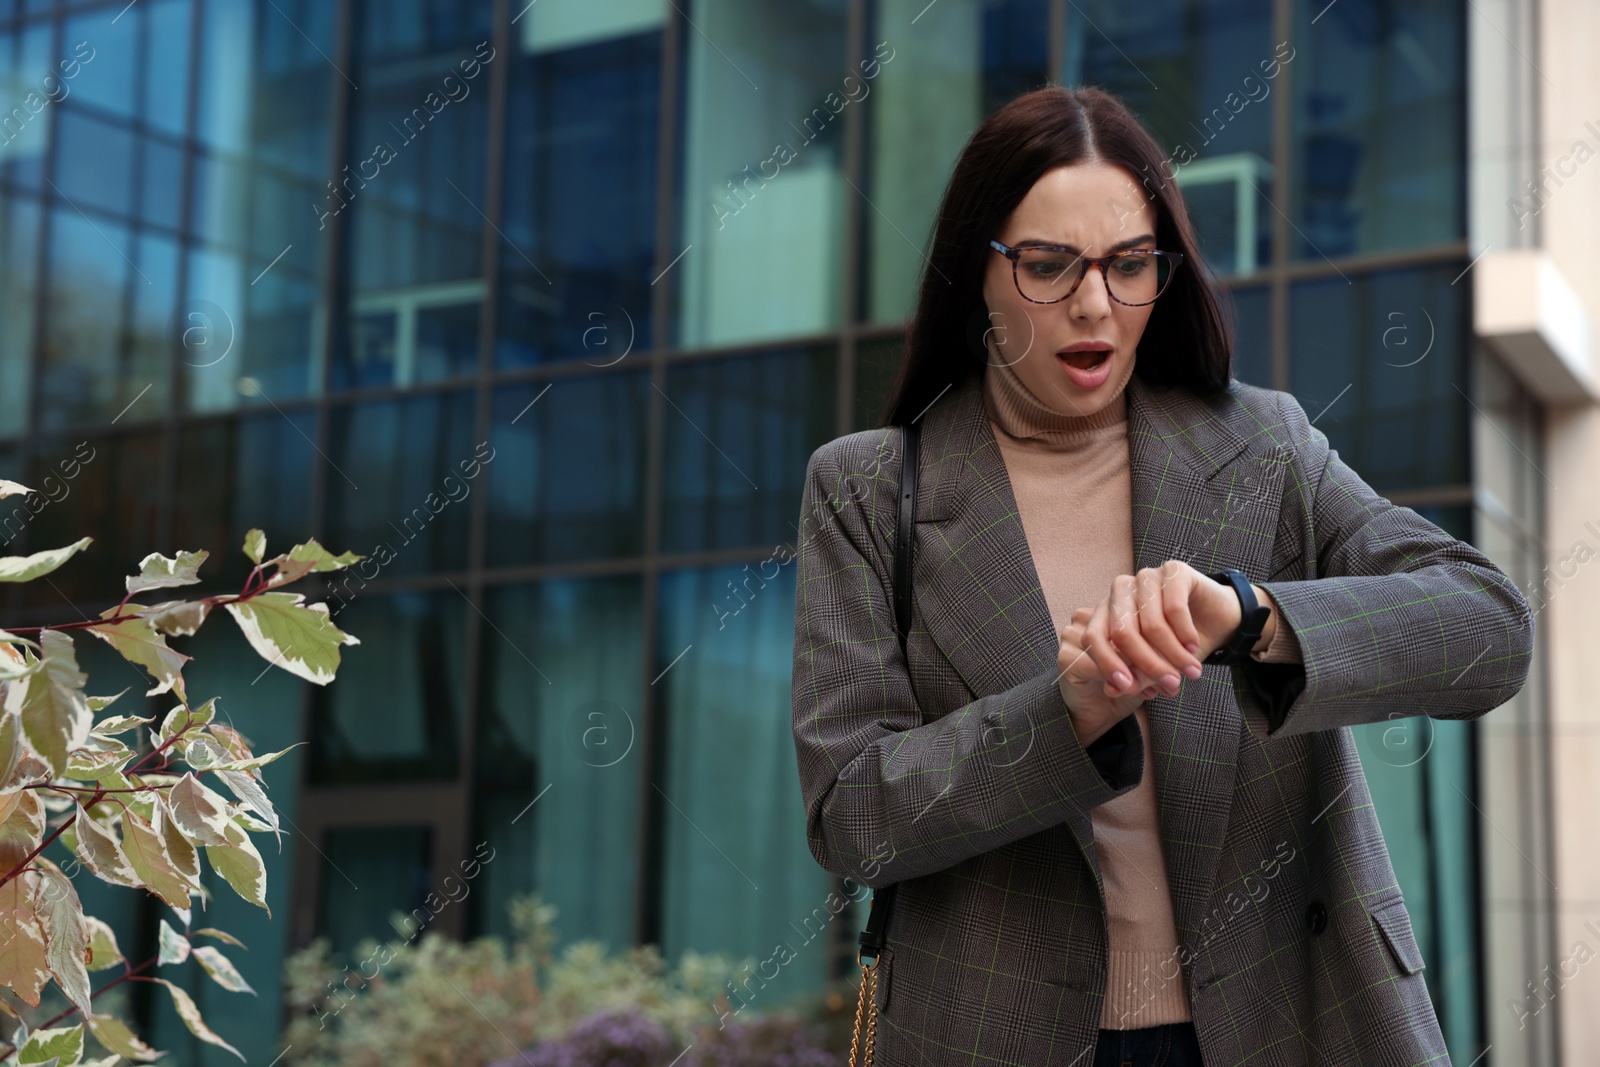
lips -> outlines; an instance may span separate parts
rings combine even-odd
[[[1069,365],[1081,370],[1091,370],[1097,367],[1110,356],[1112,347],[1109,343],[1097,341],[1075,343],[1058,352],[1057,356]]]

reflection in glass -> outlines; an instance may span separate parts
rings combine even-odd
[[[797,956],[765,993],[780,1001],[788,992],[814,988],[828,976],[834,917],[826,903],[833,878],[818,866],[807,845],[790,718],[795,572],[792,555],[779,554],[755,564],[673,572],[662,577],[660,640],[655,652],[658,669],[665,670],[656,686],[666,733],[667,769],[661,785],[665,839],[662,902],[662,947],[670,959],[687,949],[763,959],[772,954],[775,938],[784,941]]]
[[[836,353],[830,348],[770,351],[752,356],[706,360],[672,367],[667,374],[661,544],[664,551],[693,551],[778,544],[797,537],[795,502],[800,499],[807,460],[813,450],[833,436]]]
[[[464,697],[464,617],[468,605],[460,592],[447,587],[439,591],[397,590],[384,592],[367,589],[364,582],[382,570],[358,563],[333,584],[327,599],[334,624],[361,642],[341,648],[337,685],[313,687],[309,779],[319,783],[413,780],[424,781],[453,780],[457,775],[458,729]]]
[[[884,414],[894,378],[904,357],[905,344],[903,334],[887,338],[858,341],[856,348],[855,429],[875,428],[884,425]]]
[[[1230,291],[1236,313],[1233,375],[1244,382],[1270,389],[1275,388],[1271,361],[1271,309],[1270,290],[1264,286],[1234,289]]]
[[[1296,4],[1297,40],[1292,121],[1295,184],[1291,214],[1301,232],[1293,238],[1293,258],[1331,257],[1444,242],[1463,236],[1464,9],[1452,0],[1397,0],[1393,3],[1334,5],[1312,27],[1308,21],[1326,5],[1319,0],[1301,0]]]
[[[612,0],[606,4],[534,6],[513,28],[522,31],[521,47],[510,61],[504,195],[503,241],[499,251],[502,282],[496,362],[501,368],[580,358],[599,363],[651,346],[651,281],[654,275],[660,69],[664,0]]]
[[[494,458],[485,477],[489,483],[487,561],[490,566],[520,566],[636,555],[643,551],[646,438],[651,391],[648,374],[629,372],[503,388],[496,391],[491,442]]]
[[[1070,12],[1066,84],[1100,86],[1122,97],[1169,155],[1161,173],[1133,175],[1152,189],[1171,179],[1180,186],[1209,265],[1221,274],[1249,274],[1270,262],[1272,219],[1272,97],[1284,64],[1295,61],[1292,47],[1274,48],[1272,0],[1159,0],[1138,4],[1085,0]]]
[[[1291,390],[1346,463],[1379,492],[1414,487],[1465,484],[1469,479],[1468,405],[1456,383],[1466,381],[1466,312],[1462,288],[1450,285],[1466,264],[1450,262],[1441,266],[1400,269],[1361,275],[1349,281],[1339,276],[1294,284],[1290,298]]]
[[[498,852],[478,881],[475,920],[483,933],[511,934],[507,904],[514,895],[536,892],[558,908],[557,928],[563,943],[594,937],[616,949],[632,945],[639,878],[641,760],[645,758],[640,702],[643,627],[640,579],[628,576],[566,580],[491,589],[485,598],[482,667],[484,681],[478,740],[478,779],[473,788],[481,839],[491,840]]]
[[[839,323],[843,200],[852,193],[843,176],[844,109],[865,99],[870,87],[851,71],[841,72],[846,48],[846,5],[832,0],[804,0],[783,4],[752,4],[744,0],[708,0],[696,5],[696,22],[717,28],[715,45],[701,33],[687,36],[680,249],[689,249],[668,276],[680,288],[676,340],[682,346],[722,345],[829,330]]]
[[[352,955],[365,939],[392,943],[405,938],[389,921],[395,911],[409,917],[415,909],[422,908],[430,889],[429,856],[431,831],[425,826],[334,828],[325,832],[320,848],[323,860],[319,881],[322,891],[317,924],[317,935],[328,938],[333,955],[342,964],[349,960],[352,972],[362,969]],[[332,1004],[341,1003],[336,995],[329,994]],[[349,987],[355,991],[362,983],[358,981]]]
[[[318,225],[349,210],[351,305],[348,311],[352,344],[333,351],[332,388],[348,388],[372,383],[376,376],[401,386],[416,379],[416,318],[420,309],[434,304],[482,304],[482,242],[488,86],[486,63],[503,62],[489,42],[488,5],[458,1],[433,5],[432,18],[421,19],[387,3],[359,2],[360,54],[350,77],[364,90],[354,94],[348,162],[335,186],[318,198]],[[374,316],[393,315],[394,344],[375,353],[391,355],[386,364],[362,344]],[[466,335],[451,345],[470,348],[476,342],[475,318]],[[459,330],[459,315],[450,325]]]
[[[316,430],[315,412],[304,407],[223,421],[210,420],[185,426],[179,441],[177,481],[183,488],[174,501],[174,546],[189,550],[205,549],[212,554],[200,572],[208,588],[238,591],[252,565],[240,549],[249,528],[260,528],[267,534],[269,554],[273,555],[313,536],[310,520],[311,491],[317,468],[327,463],[312,444]],[[335,551],[369,552],[371,546],[327,545]]]
[[[874,323],[901,323],[910,318],[939,200],[961,147],[985,116],[1018,93],[1038,87],[1048,80],[1048,5],[1034,0],[946,0],[934,6],[915,0],[878,0],[869,53],[853,72],[861,83],[855,92],[868,100],[867,202],[860,211],[863,252],[864,320]]]
[[[32,378],[37,266],[40,212],[37,202],[29,196],[0,197],[0,436],[21,434],[26,428],[29,415]]]
[[[387,575],[419,574],[466,567],[471,490],[490,448],[473,448],[474,395],[469,391],[365,403],[334,411],[327,452],[333,469],[328,476],[328,544],[369,555],[393,557],[381,565]]]
[[[78,604],[97,613],[110,605],[125,576],[136,572],[139,561],[152,551],[172,552],[171,545],[158,543],[162,510],[162,435],[159,429],[104,436],[54,435],[37,443],[28,477],[19,480],[50,495],[54,482],[61,486],[48,503],[28,523],[25,535],[28,552],[70,544],[89,533],[95,542],[44,580],[22,584],[24,602],[49,608],[53,614]]]

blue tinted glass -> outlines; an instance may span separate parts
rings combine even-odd
[[[417,381],[417,319],[420,309],[441,304],[470,305],[465,314],[472,324],[467,336],[450,338],[451,347],[475,345],[476,325],[470,310],[483,302],[482,280],[488,75],[483,60],[494,62],[493,46],[463,43],[470,37],[467,4],[428,4],[426,18],[376,4],[363,4],[365,49],[350,75],[366,89],[355,94],[350,160],[334,188],[316,200],[319,225],[341,214],[351,229],[349,249],[352,286],[347,321],[350,342],[333,351],[332,382],[334,389],[376,384],[387,367],[387,384],[408,385]],[[426,27],[442,20],[446,11],[461,17],[441,40],[428,37]],[[449,322],[455,331],[464,316],[458,313]]]
[[[503,240],[499,251],[502,279],[496,362],[503,367],[594,356],[589,328],[601,313],[641,349],[651,345],[651,284],[655,249],[658,127],[661,33],[654,31],[511,58],[506,147]]]
[[[145,6],[147,55],[143,110],[145,121],[155,128],[180,135],[184,132],[188,93],[190,31],[193,11],[191,0],[163,0]]]
[[[333,467],[328,473],[328,539],[324,542],[375,557],[386,576],[459,569],[466,565],[470,506],[465,502],[472,487],[463,474],[477,462],[472,440],[475,398],[470,391],[361,404],[333,412],[328,455]]]
[[[186,488],[175,498],[174,544],[185,549],[206,549],[212,554],[201,575],[237,592],[251,566],[240,547],[249,528],[263,529],[271,555],[311,538],[310,515],[312,472],[323,461],[312,443],[316,432],[315,412],[305,408],[293,408],[223,421],[210,420],[185,426],[179,441],[178,483]],[[328,544],[335,551],[355,550],[366,554],[368,548]]]
[[[170,392],[170,359],[163,344],[130,346],[127,315],[130,296],[139,303],[141,312],[157,314],[169,299],[177,268],[170,243],[159,239],[134,240],[125,228],[102,218],[92,221],[69,207],[57,208],[52,222],[50,283],[56,294],[49,318],[39,417],[44,427],[108,423],[125,413],[128,420],[146,419],[163,411]]]
[[[146,138],[143,143],[140,214],[145,222],[172,230],[178,229],[180,212],[179,199],[182,187],[183,171],[183,156],[179,148],[153,138]]]
[[[74,17],[65,23],[62,38],[66,54],[72,54],[74,46],[81,41],[87,42],[82,54],[88,60],[71,84],[71,98],[81,105],[86,104],[102,111],[131,118],[136,116],[139,102],[135,79],[140,50],[140,17],[108,17],[101,11]]]
[[[474,797],[480,838],[491,841],[497,852],[478,884],[477,926],[484,932],[511,934],[507,905],[514,895],[535,892],[558,909],[557,929],[563,943],[593,937],[617,949],[632,945],[639,879],[641,762],[646,757],[639,695],[643,685],[642,586],[637,576],[557,581],[489,590],[484,603],[483,678]]]
[[[1295,184],[1291,214],[1301,232],[1292,238],[1293,258],[1331,257],[1450,241],[1463,236],[1464,134],[1463,40],[1465,9],[1453,0],[1364,0],[1328,5],[1322,0],[1303,0],[1295,5],[1297,29],[1292,126]]]
[[[828,928],[835,915],[826,904],[833,877],[820,869],[808,848],[790,723],[795,579],[792,555],[783,553],[754,564],[669,573],[662,576],[660,639],[655,651],[661,719],[665,724],[666,772],[657,788],[664,835],[661,944],[669,959],[686,950],[768,958],[778,938],[797,956],[762,993],[776,1003],[827,978],[831,943],[842,930]]]
[[[842,62],[847,54],[847,4],[826,2],[751,5],[745,0],[701,0],[694,19],[702,32],[685,37],[682,175],[678,185],[680,226],[672,255],[689,250],[664,277],[677,292],[674,337],[683,347],[725,345],[811,334],[836,328],[841,318],[844,203],[858,194],[845,183],[845,111],[865,100],[866,86]]]
[[[54,118],[48,111],[55,105],[50,101],[70,98],[73,83],[66,79],[48,86],[43,79],[48,75],[64,75],[58,64],[64,59],[70,64],[75,56],[74,46],[67,45],[60,56],[54,50],[51,23],[35,25],[23,31],[17,40],[16,61],[11,65],[14,77],[27,89],[5,105],[6,110],[0,113],[0,158],[7,160],[7,178],[24,188],[37,189],[43,187],[43,163],[49,140],[49,131]],[[94,53],[86,43],[80,51],[86,58]],[[81,63],[76,67],[67,67],[81,75],[83,68]]]
[[[1018,94],[1037,87],[1049,79],[1049,5],[1035,0],[1000,0],[930,4],[913,0],[879,0],[870,7],[873,23],[861,60],[835,86],[854,107],[864,107],[868,133],[859,227],[861,250],[860,316],[871,323],[900,324],[910,316],[936,209],[958,153],[981,119]]]
[[[94,543],[44,580],[22,585],[23,603],[47,609],[51,621],[83,617],[73,604],[102,604],[109,592],[123,587],[123,576],[137,572],[139,561],[152,551],[170,554],[173,546],[157,541],[161,537],[162,435],[159,429],[115,435],[52,435],[37,444],[28,476],[21,481],[43,492],[47,501],[26,526],[27,552],[70,544],[86,534],[95,537]]]
[[[272,914],[242,899],[209,868],[203,877],[211,895],[206,903],[205,921],[231,933],[250,947],[248,952],[220,946],[256,992],[247,1011],[241,1011],[235,995],[213,982],[195,984],[191,991],[206,1018],[239,1048],[275,1048],[281,1023],[282,963],[291,941],[284,928],[298,879],[306,879],[306,872],[295,870],[296,850],[290,837],[281,852],[270,837],[255,837],[266,873],[266,902]],[[261,674],[268,662],[244,642],[231,624],[212,617],[198,634],[182,640],[183,651],[195,657],[183,667],[190,695],[218,696],[217,715],[249,739],[253,752],[260,754],[286,749],[305,739],[300,715],[284,713],[286,708],[301,708],[308,683],[279,668]],[[301,815],[298,793],[305,750],[299,746],[260,770],[269,796],[289,834],[294,832]],[[146,1032],[147,1039],[173,1049],[180,1037]],[[139,714],[165,713],[164,697]],[[122,711],[132,696],[131,691],[114,705]],[[210,560],[200,572],[204,576],[216,561]]]
[[[1230,294],[1236,309],[1233,375],[1244,382],[1267,388],[1274,388],[1271,361],[1271,302],[1269,289],[1263,286],[1230,290]]]
[[[76,208],[108,211],[120,216],[131,215],[133,206],[134,134],[123,125],[90,116],[69,102],[60,106],[57,112],[60,155],[54,179],[55,188]]]
[[[13,196],[0,199],[0,274],[7,282],[0,286],[0,436],[19,434],[25,429],[30,407],[33,353],[33,330],[37,281],[37,254],[40,211],[32,197]]]
[[[661,543],[664,551],[696,551],[777,544],[794,538],[794,501],[800,497],[807,460],[813,450],[834,435],[835,352],[831,349],[775,351],[747,357],[715,359],[674,367],[668,372]]]
[[[457,589],[381,591],[366,589],[366,581],[381,571],[367,559],[342,572],[331,585],[327,601],[335,625],[361,642],[341,647],[337,684],[316,688],[312,695],[312,743],[309,762],[310,779],[320,783],[402,780],[453,780],[457,775],[458,723],[462,722],[465,613],[469,606]]]
[[[206,412],[275,402],[320,391],[324,365],[322,308],[328,227],[319,223],[316,206],[327,196],[331,91],[342,78],[327,58],[336,52],[332,25],[338,7],[307,0],[204,0],[198,61],[201,65],[196,134],[202,148],[193,158],[192,225],[206,243],[191,254],[186,310],[219,327],[234,343],[223,361],[191,354],[182,365],[189,409]]]
[[[326,939],[342,965],[366,938],[390,943],[405,939],[388,921],[394,912],[410,916],[414,909],[421,909],[431,888],[429,862],[430,830],[422,826],[328,829],[321,842],[322,869],[318,880],[322,890],[317,933]],[[340,1003],[331,993],[332,1003]],[[361,971],[358,963],[351,970]]]
[[[1458,384],[1465,381],[1468,329],[1464,288],[1450,284],[1466,263],[1452,263],[1437,267],[1411,268],[1356,276],[1351,282],[1340,277],[1297,283],[1291,290],[1291,391],[1348,465],[1379,492],[1416,487],[1463,484],[1469,481],[1469,405]]]
[[[646,373],[622,373],[498,389],[495,394],[488,526],[487,563],[492,566],[515,566],[636,555],[644,549],[643,503],[646,460],[645,439],[652,390]]]
[[[471,374],[477,368],[479,305],[475,303],[420,306],[415,313],[415,362],[412,379],[419,382],[436,381]]]
[[[1271,137],[1273,105],[1270,99],[1285,62],[1293,62],[1293,49],[1272,42],[1272,0],[1164,0],[1135,4],[1104,0],[1087,0],[1070,11],[1066,84],[1100,86],[1122,98],[1169,155],[1158,173],[1134,175],[1152,190],[1173,179],[1181,189],[1209,264],[1223,274],[1248,274],[1269,262],[1273,212],[1267,198],[1274,195]]]

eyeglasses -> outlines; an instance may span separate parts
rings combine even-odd
[[[989,245],[1012,261],[1014,280],[1021,295],[1032,303],[1053,303],[1071,297],[1091,267],[1099,267],[1111,299],[1128,306],[1140,306],[1152,303],[1168,286],[1175,270],[1183,261],[1182,253],[1153,250],[1127,250],[1103,257],[1088,257],[1066,247],[1054,245],[1034,245],[1014,248],[991,239]]]

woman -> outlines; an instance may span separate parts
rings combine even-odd
[[[1292,396],[1230,379],[1230,331],[1159,147],[1117,100],[1099,90],[1050,87],[1019,97],[982,124],[962,153],[944,197],[886,427],[847,435],[817,449],[808,466],[798,573],[792,719],[811,849],[826,870],[874,888],[898,883],[877,972],[877,1051],[881,1064],[1411,1065],[1448,1063],[1417,947],[1348,726],[1413,715],[1472,720],[1513,697],[1528,674],[1534,625],[1525,597],[1481,552],[1373,492],[1338,456]],[[892,591],[900,423],[920,425],[912,620],[904,657],[896,636]]]

